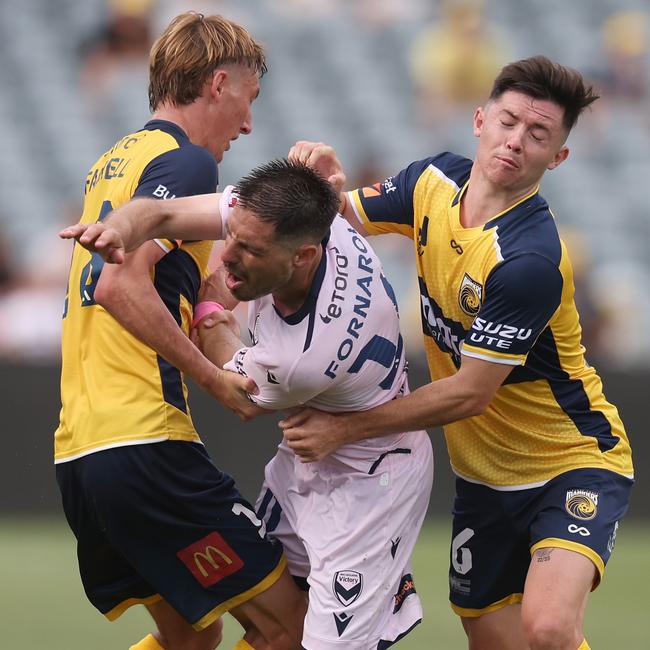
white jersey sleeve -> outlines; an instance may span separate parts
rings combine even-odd
[[[221,219],[222,233],[222,239],[225,239],[227,231],[227,223],[230,216],[231,212],[237,201],[237,196],[234,192],[234,185],[227,185],[224,189],[219,200],[219,210]]]
[[[300,364],[300,359],[296,359],[293,363],[283,369],[281,382],[280,377],[280,366],[278,359],[274,359],[261,344],[255,346],[243,348],[236,352],[232,360],[224,365],[225,369],[235,371],[244,376],[252,378],[258,387],[259,391],[258,395],[250,395],[250,399],[260,407],[276,410],[280,410],[305,404],[315,396],[322,392],[324,381],[314,373],[306,377],[306,381],[298,382],[292,380],[295,368]]]

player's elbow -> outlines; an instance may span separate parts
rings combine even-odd
[[[490,400],[487,400],[480,397],[476,397],[468,401],[467,406],[467,413],[466,417],[474,417],[479,416],[484,414],[489,406]]]
[[[492,400],[493,394],[492,392],[488,392],[482,387],[477,387],[473,390],[468,391],[463,402],[464,410],[465,412],[463,417],[476,417],[484,414],[488,408]]]
[[[115,285],[117,283],[105,281],[101,277],[94,290],[93,297],[95,303],[103,307],[110,312],[117,302],[122,294],[121,290]]]

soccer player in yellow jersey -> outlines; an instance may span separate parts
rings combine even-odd
[[[141,650],[212,650],[221,639],[221,614],[229,610],[247,630],[237,648],[299,649],[306,602],[288,573],[281,546],[267,539],[262,523],[235,487],[232,478],[213,466],[192,423],[183,376],[189,375],[210,394],[243,417],[251,415],[252,406],[245,393],[254,387],[235,373],[225,373],[207,360],[188,337],[193,310],[213,242],[149,241],[126,256],[123,265],[104,265],[100,256],[74,246],[63,322],[60,424],[55,435],[55,463],[66,516],[78,542],[79,568],[89,601],[111,620],[135,603],[145,604],[155,621],[157,631],[132,647]],[[216,191],[217,165],[233,140],[252,131],[252,110],[266,66],[264,51],[244,28],[223,18],[187,12],[175,18],[151,49],[149,95],[153,118],[141,129],[123,137],[93,165],[86,181],[82,222],[93,223],[135,196],[168,198]]]
[[[578,73],[538,55],[503,67],[487,102],[474,112],[473,129],[479,143],[474,161],[448,152],[415,162],[380,184],[341,194],[341,212],[363,234],[400,233],[414,240],[425,344],[432,382],[402,399],[362,412],[337,416],[307,409],[280,422],[289,446],[307,462],[320,459],[342,444],[383,434],[443,425],[456,484],[449,581],[451,606],[461,617],[472,650],[585,650],[583,620],[589,592],[598,585],[613,548],[620,520],[626,512],[633,476],[630,446],[616,408],[605,399],[599,375],[585,360],[570,263],[547,202],[537,193],[542,176],[565,161],[570,151],[565,142],[581,111],[598,98]],[[312,165],[339,183],[344,173],[333,149],[320,143],[298,142],[289,156]]]

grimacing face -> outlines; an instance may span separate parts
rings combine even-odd
[[[551,100],[535,99],[520,92],[508,91],[496,99],[477,109],[474,116],[474,133],[479,139],[476,162],[483,175],[498,188],[519,193],[534,189],[547,169],[553,169],[566,159],[569,152],[564,143],[568,134],[562,122],[564,109]]]
[[[274,226],[257,218],[253,213],[236,205],[228,220],[225,244],[222,255],[222,260],[226,270],[226,286],[239,301],[253,300],[282,289],[290,283],[294,273],[295,250],[283,243],[275,240]]]

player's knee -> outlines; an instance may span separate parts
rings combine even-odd
[[[581,631],[576,628],[575,617],[558,614],[554,615],[538,612],[535,616],[523,617],[523,625],[524,635],[530,650],[575,650],[581,643],[583,636]]]

